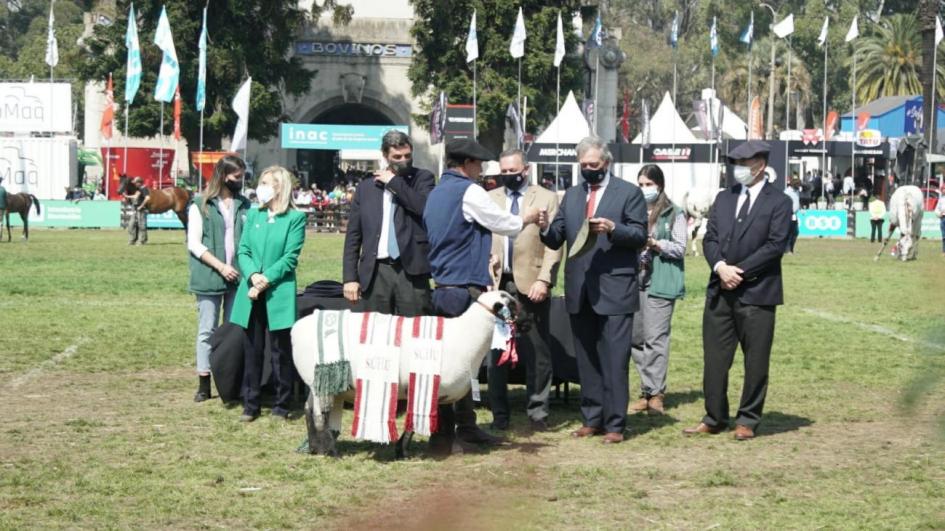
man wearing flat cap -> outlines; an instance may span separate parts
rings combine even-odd
[[[435,285],[431,300],[436,314],[448,317],[461,315],[493,281],[490,271],[490,257],[492,245],[492,233],[507,236],[517,235],[525,225],[538,222],[538,208],[526,208],[520,217],[500,208],[476,182],[480,177],[483,161],[493,160],[494,154],[473,140],[453,140],[446,144],[446,170],[426,201],[423,219],[429,242],[431,272]],[[450,453],[464,450],[462,444],[497,443],[500,439],[490,435],[477,426],[470,394],[453,406],[441,406],[438,410],[438,430],[430,440],[431,449],[437,453]]]
[[[765,170],[770,146],[764,141],[750,140],[732,149],[726,158],[734,167],[735,185],[719,193],[710,212],[703,245],[704,255],[712,271],[707,288],[703,319],[704,372],[703,381],[706,414],[699,425],[684,430],[685,434],[717,434],[727,429],[730,420],[727,394],[728,374],[737,346],[743,350],[745,371],[743,389],[735,422],[735,440],[752,439],[761,420],[767,390],[770,353],[774,335],[776,306],[783,303],[781,260],[791,228],[792,205],[790,198],[765,179]]]

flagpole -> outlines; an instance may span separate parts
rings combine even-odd
[[[477,60],[473,60],[473,103],[474,121],[473,119],[474,127],[474,139],[478,141],[478,133],[477,110],[478,112],[477,103]]]
[[[204,122],[204,110],[201,108],[200,117],[199,146],[198,151],[202,159],[203,153],[203,144]],[[198,190],[202,190],[203,186],[203,181],[202,172],[200,169],[200,164],[198,164]]]
[[[676,142],[676,119],[673,120],[672,137],[672,148],[673,154],[671,162],[671,173],[672,175],[670,193],[675,191],[676,178],[675,174],[676,156],[675,152]],[[672,102],[674,109],[674,113],[678,113],[676,101],[677,101],[677,49],[674,44],[673,49],[673,95]]]
[[[748,131],[745,139],[750,139],[753,127],[752,122],[753,115],[752,114],[752,67],[753,57],[751,45],[749,44],[748,78],[748,98],[746,110],[747,115]]]
[[[159,166],[158,189],[162,188],[163,171],[164,163],[164,156],[163,152],[164,146],[163,138],[164,116],[164,103],[162,100],[160,107],[160,119],[159,142]]]
[[[522,102],[521,87],[521,80],[522,60],[520,56],[518,59],[518,86],[517,105],[520,117],[523,110]],[[521,148],[522,147],[521,142],[518,142],[518,147]],[[523,130],[524,128],[524,119],[523,121]]]
[[[826,166],[827,140],[826,122],[827,114],[827,72],[828,50],[828,42],[825,38],[824,43],[824,69],[823,88],[822,111],[823,126],[822,127],[823,134],[822,135],[823,147],[821,171],[821,197],[823,197],[826,205],[826,197],[824,193],[825,189]]]
[[[787,79],[786,90],[787,94],[786,113],[785,119],[786,121],[785,131],[790,130],[790,115],[792,91],[791,84],[791,70],[792,56],[791,39],[788,35],[787,62]]]
[[[560,121],[556,119],[560,113],[560,63],[557,68],[556,85],[556,114],[555,119],[556,129],[555,136],[556,140],[555,159],[555,177],[554,190],[557,191],[559,180],[559,170],[560,128]]]
[[[856,106],[856,71],[857,63],[856,48],[854,43],[853,58],[852,83],[852,89],[851,93],[852,97],[852,108],[851,115],[852,129],[853,133],[851,139],[851,168],[850,173],[855,185],[855,152],[857,127]],[[853,203],[853,191],[851,188],[849,199],[850,198],[849,209],[852,209]]]
[[[926,200],[931,193],[930,189],[932,169],[932,163],[928,155],[934,152],[934,147],[933,142],[935,137],[935,133],[937,113],[935,102],[936,98],[937,75],[935,75],[937,70],[937,53],[938,43],[934,43],[933,48],[933,63],[932,67],[933,77],[933,89],[931,95],[931,105],[929,127],[929,137],[927,153],[927,171],[926,194]],[[940,189],[944,185],[940,181],[939,185]]]
[[[600,64],[599,57],[600,49],[599,45],[596,49],[595,60],[595,68],[594,75],[595,79],[594,98],[594,106],[593,129],[592,134],[597,137],[598,134],[598,116],[599,112],[598,103],[599,79],[599,72]]]

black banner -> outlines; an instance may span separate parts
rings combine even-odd
[[[474,139],[475,128],[474,119],[474,109],[472,105],[452,105],[447,105],[446,118],[446,124],[444,130],[446,141],[461,139]]]

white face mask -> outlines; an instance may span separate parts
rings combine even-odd
[[[264,205],[268,203],[274,198],[275,192],[272,186],[263,184],[258,186],[256,190],[257,199],[260,205]]]
[[[736,181],[743,185],[750,185],[755,178],[750,168],[745,166],[735,166],[733,173],[733,175]]]
[[[659,190],[655,187],[645,187],[641,189],[646,202],[650,204],[654,203],[657,199],[659,195]]]

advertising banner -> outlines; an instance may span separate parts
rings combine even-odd
[[[940,240],[942,236],[940,228],[940,219],[932,212],[924,212],[922,223],[921,236],[928,239]],[[855,222],[855,237],[860,238],[869,238],[871,229],[870,220],[870,216],[868,212],[857,212]],[[883,238],[886,237],[888,229],[888,222],[884,220],[882,231]],[[896,231],[893,236],[898,238],[898,231]]]
[[[203,188],[202,184],[207,182],[212,176],[215,165],[223,156],[230,154],[240,156],[235,153],[224,151],[195,151],[191,153],[191,157],[194,164],[198,169],[203,179],[200,188]]]
[[[72,104],[71,85],[67,83],[28,83],[0,83],[0,131],[20,133],[39,132],[68,132],[72,130]]]
[[[130,147],[126,149],[128,154],[127,167],[127,174],[131,177],[140,177],[144,180],[144,184],[151,189],[159,189],[174,185],[171,176],[172,165],[174,158],[174,149]],[[109,148],[105,147],[101,148],[103,159],[109,158],[109,199],[121,199],[118,193],[121,173],[125,170],[124,160],[125,148],[116,146]],[[161,160],[163,156],[163,173],[161,173]]]
[[[828,210],[801,210],[797,212],[798,219],[799,237],[847,237],[848,220],[846,211]]]
[[[0,137],[0,175],[3,179],[2,184],[9,193],[30,193],[41,199],[65,199],[67,187],[77,185],[77,144],[75,139],[71,137],[40,138],[36,137]]]
[[[281,148],[287,149],[338,150],[380,150],[383,135],[389,131],[396,130],[409,134],[409,127],[405,125],[372,126],[282,123],[280,130]]]
[[[40,214],[36,213],[35,206],[30,209],[29,222],[31,227],[95,228],[120,228],[121,204],[117,201],[91,201],[87,200],[77,201],[50,200],[46,201],[40,200]],[[11,226],[21,226],[22,223],[18,215],[10,215]]]
[[[183,226],[176,214],[172,211],[168,211],[160,214],[147,214],[147,228],[176,229],[183,229]]]
[[[446,122],[444,130],[445,138],[447,142],[452,140],[461,139],[474,139],[474,109],[472,105],[464,104],[448,104],[446,112]]]

